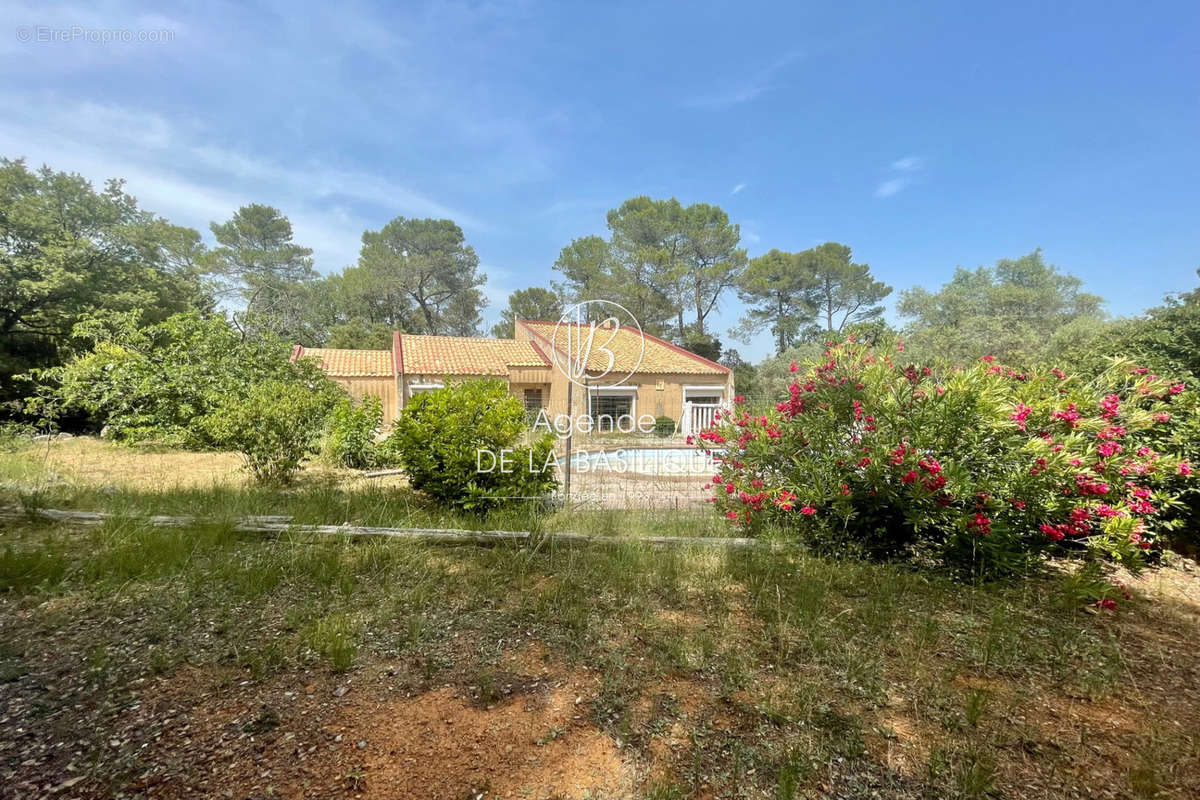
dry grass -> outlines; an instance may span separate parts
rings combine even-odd
[[[800,552],[728,553],[705,549],[654,550],[632,543],[606,548],[452,548],[294,536],[258,539],[217,524],[164,530],[119,518],[85,532],[24,521],[3,528],[0,552],[0,783],[11,796],[37,796],[66,785],[56,796],[204,796],[232,788],[236,796],[607,797],[673,798],[1200,797],[1200,576],[1186,560],[1129,581],[1135,599],[1112,614],[1064,608],[1055,575],[1010,585],[967,586],[901,565],[820,559]],[[20,485],[19,473],[74,482],[51,499],[158,509],[155,502],[253,510],[283,509],[324,519],[375,520],[411,502],[404,489],[366,491],[341,475],[309,476],[299,489],[274,493],[243,488],[237,474],[219,490],[208,489],[222,454],[144,454],[79,439],[53,443],[40,469],[29,450],[5,462],[5,480]],[[628,535],[674,523],[607,511],[591,524]],[[192,487],[168,491],[169,455],[193,461]],[[130,483],[111,495],[97,490],[124,475]],[[679,514],[684,531],[702,523]]]

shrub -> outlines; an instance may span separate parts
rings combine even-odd
[[[665,438],[674,435],[676,428],[676,423],[671,417],[665,416],[660,416],[655,419],[654,428],[654,435]]]
[[[308,360],[290,364],[286,345],[269,335],[245,340],[221,317],[205,317],[197,313],[177,314],[158,324],[140,327],[138,312],[85,320],[75,327],[75,338],[91,342],[91,349],[58,368],[41,372],[44,395],[33,402],[33,407],[49,416],[83,409],[97,425],[104,425],[106,437],[118,441],[153,441],[190,448],[215,447],[204,426],[196,424],[230,398],[246,397],[252,386],[265,380],[296,384],[333,397],[341,390],[323,375],[317,365]]]
[[[1127,361],[1119,361],[1093,382],[1070,377],[1058,368],[1024,373],[1001,365],[989,356],[968,367],[941,370],[902,364],[898,355],[851,341],[829,347],[823,360],[802,373],[798,366],[786,400],[756,417],[737,405],[700,436],[703,447],[724,449],[711,500],[730,521],[752,531],[764,524],[782,525],[822,547],[884,555],[931,551],[951,565],[983,576],[1011,573],[1032,565],[1050,549],[1085,546],[1136,566],[1170,521],[1162,513],[1178,505],[1176,481],[1190,477],[1191,465],[1165,448],[1175,410],[1195,403],[1183,385],[1159,378]]]
[[[385,444],[385,450],[396,457],[413,487],[450,506],[464,510],[485,511],[527,498],[543,498],[557,485],[553,464],[553,437],[549,434],[534,436],[529,444],[524,443],[529,434],[522,402],[510,395],[502,381],[468,381],[414,397],[396,421],[395,430]],[[508,454],[504,464],[499,463],[502,453]]]
[[[202,421],[206,433],[218,446],[240,452],[258,483],[288,483],[294,475],[303,459],[313,452],[323,430],[331,404],[330,396],[293,382],[268,381],[254,386],[245,397],[230,397]]]
[[[382,424],[383,414],[381,401],[377,397],[365,396],[357,405],[349,398],[344,398],[334,406],[328,418],[323,446],[323,455],[326,460],[335,465],[358,469],[374,467],[380,463],[379,449],[376,442],[376,436]]]

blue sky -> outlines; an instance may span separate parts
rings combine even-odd
[[[510,290],[549,282],[556,253],[574,236],[603,232],[605,211],[637,193],[720,204],[740,226],[750,255],[841,240],[896,288],[941,285],[958,265],[975,266],[1043,247],[1048,261],[1083,277],[1116,314],[1135,313],[1170,292],[1193,288],[1200,259],[1200,7],[1193,3],[1006,3],[986,12],[965,3],[467,3],[391,4],[323,3],[143,5],[103,1],[89,4],[3,3],[0,152],[100,179],[120,175],[145,207],[202,230],[248,201],[274,204],[288,214],[325,273],[355,261],[362,229],[376,229],[394,216],[450,216],[462,225],[489,275],[490,323]],[[164,42],[20,41],[38,29],[169,30]],[[718,333],[735,324],[740,308],[731,294],[719,315]],[[771,348],[767,338],[748,344],[725,341],[757,359]]]

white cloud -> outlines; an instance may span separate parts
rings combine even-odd
[[[0,94],[0,103],[17,112],[0,119],[0,152],[10,157],[27,156],[33,167],[45,163],[58,170],[78,172],[98,184],[113,176],[126,179],[126,190],[138,198],[140,205],[175,222],[207,232],[209,222],[227,220],[243,203],[264,202],[280,208],[293,222],[296,242],[313,248],[318,267],[324,271],[337,270],[357,259],[362,230],[375,227],[395,215],[449,217],[466,227],[481,230],[489,227],[469,213],[444,205],[407,186],[373,174],[309,163],[288,165],[210,143],[202,125],[171,122],[164,116],[140,110],[89,103],[63,103],[51,95]]]
[[[888,170],[894,177],[887,178],[877,185],[874,194],[876,198],[886,198],[896,194],[913,184],[924,167],[924,159],[915,155],[909,155],[896,160],[891,163]]]
[[[893,162],[891,166],[891,170],[902,172],[912,172],[920,169],[923,165],[923,160],[917,156],[907,156]]]
[[[731,190],[731,195],[735,195],[739,193],[746,187],[746,183],[739,183]]]
[[[908,181],[904,179],[891,179],[880,183],[875,192],[875,197],[885,198],[893,195],[899,192],[908,185]]]
[[[726,79],[718,82],[721,86],[712,92],[684,101],[683,107],[720,109],[748,102],[758,97],[771,88],[778,73],[805,54],[798,50],[793,50],[787,52],[745,79]]]

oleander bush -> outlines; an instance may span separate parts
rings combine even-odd
[[[543,500],[557,485],[554,468],[552,434],[531,434],[522,402],[510,394],[504,382],[493,380],[472,380],[413,397],[397,419],[393,432],[382,446],[386,457],[397,460],[414,488],[454,508],[481,513],[499,507]]]
[[[1135,569],[1178,520],[1170,518],[1191,478],[1191,464],[1179,455],[1174,428],[1195,416],[1196,396],[1181,383],[1159,377],[1131,362],[1117,359],[1098,378],[1077,378],[1056,367],[1022,372],[987,357],[966,367],[940,368],[905,363],[903,344],[876,348],[852,340],[830,345],[823,359],[804,368],[793,363],[788,399],[756,416],[739,403],[699,436],[701,447],[718,452],[720,469],[710,485],[710,502],[738,528],[751,532],[780,527],[822,549],[884,557],[932,555],[959,572],[987,578],[1022,572],[1053,551],[1068,548],[1112,557]]]

